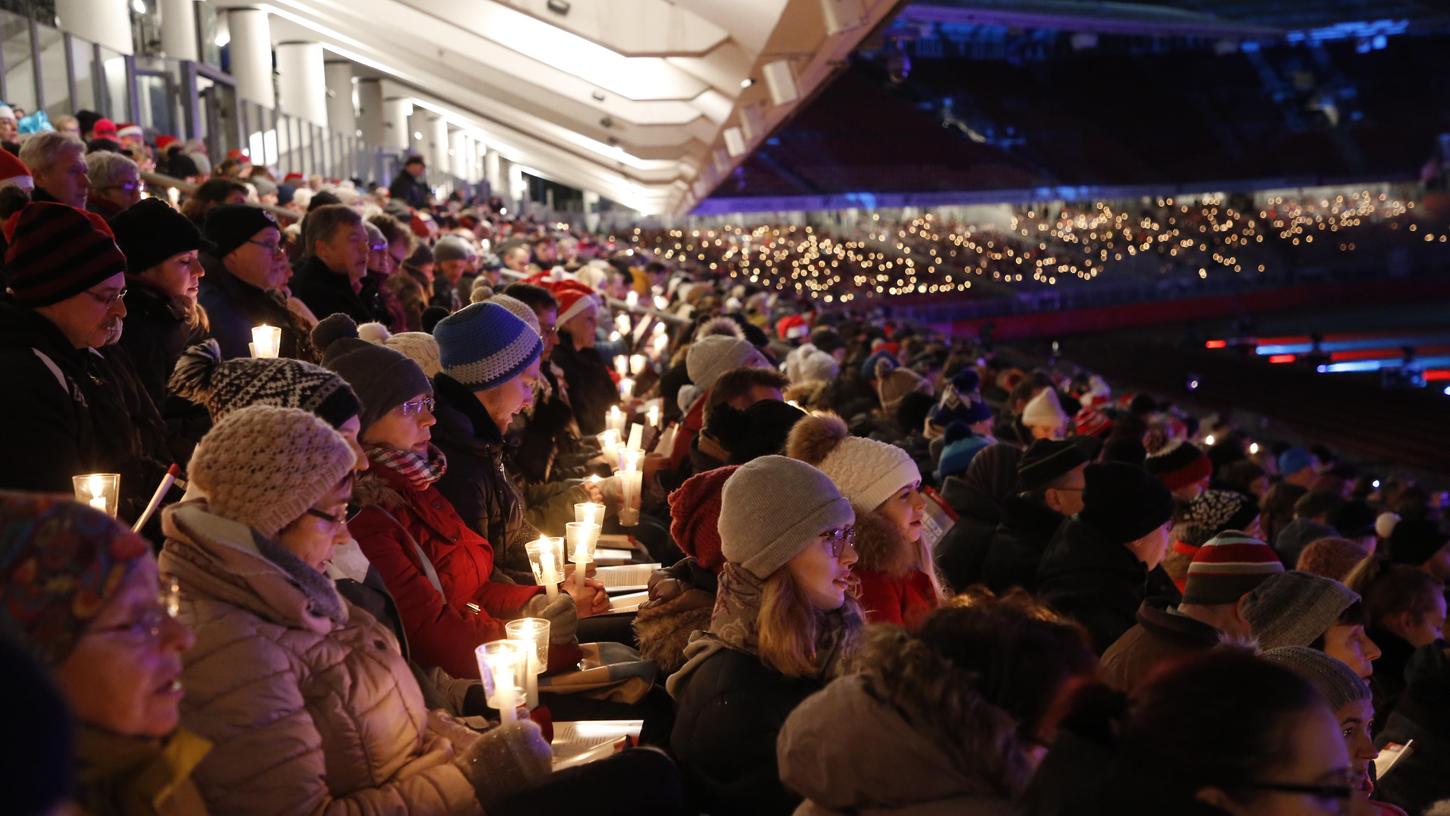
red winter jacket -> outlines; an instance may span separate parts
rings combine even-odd
[[[481,643],[504,638],[504,620],[518,617],[523,606],[544,588],[538,586],[509,584],[489,580],[495,563],[491,543],[468,528],[452,506],[434,486],[417,492],[405,479],[375,461],[358,482],[356,496],[363,509],[349,524],[349,529],[395,599],[408,639],[413,660],[425,668],[439,667],[457,678],[476,678],[479,672],[473,650]],[[444,595],[435,589],[413,547],[415,541],[436,570]]]
[[[929,577],[919,570],[913,570],[904,576],[898,577],[871,570],[857,568],[852,571],[860,580],[860,592],[859,603],[868,621],[872,623],[892,623],[912,629],[916,627],[924,617],[938,606]]]

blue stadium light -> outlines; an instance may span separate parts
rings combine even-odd
[[[1364,360],[1325,364],[1317,366],[1317,373],[1347,373],[1377,371],[1386,366],[1387,361],[1377,360]]]

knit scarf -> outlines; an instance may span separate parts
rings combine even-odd
[[[667,689],[672,696],[679,697],[682,681],[709,656],[725,647],[758,656],[759,618],[764,581],[736,564],[726,562],[719,574],[715,605],[708,632],[697,632],[685,649],[686,664],[667,680]],[[837,610],[816,613],[816,678],[826,681],[840,674],[844,659],[853,651],[855,637],[863,627],[863,619],[856,601],[848,596],[845,604]]]
[[[415,491],[423,491],[438,481],[446,473],[447,463],[444,453],[436,446],[430,443],[426,453],[399,449],[387,446],[370,445],[365,448],[365,452],[372,464],[386,469],[404,478]]]

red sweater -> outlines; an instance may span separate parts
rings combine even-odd
[[[861,592],[858,600],[869,623],[892,623],[914,629],[926,614],[935,609],[938,605],[929,577],[917,569],[904,576],[898,577],[870,570],[858,569],[854,571],[860,582]]]
[[[494,558],[491,544],[469,528],[435,486],[416,492],[405,479],[373,462],[371,472],[404,497],[404,506],[386,511],[379,505],[366,506],[348,525],[351,532],[393,596],[404,625],[413,660],[425,668],[440,667],[455,677],[474,678],[479,675],[474,650],[481,643],[504,638],[504,621],[516,617],[525,603],[544,588],[490,581]],[[440,595],[428,578],[408,536],[421,548],[437,573],[445,594]],[[476,612],[468,607],[471,602],[481,609]]]

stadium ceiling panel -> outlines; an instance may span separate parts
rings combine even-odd
[[[504,157],[546,178],[592,191],[646,213],[685,212],[837,71],[854,48],[893,11],[901,0],[271,0],[267,3],[223,0],[217,6],[263,8],[271,13],[273,42],[310,40],[355,63],[357,75],[382,77],[387,98],[410,98],[416,106],[443,114],[453,125],[471,130]]]

